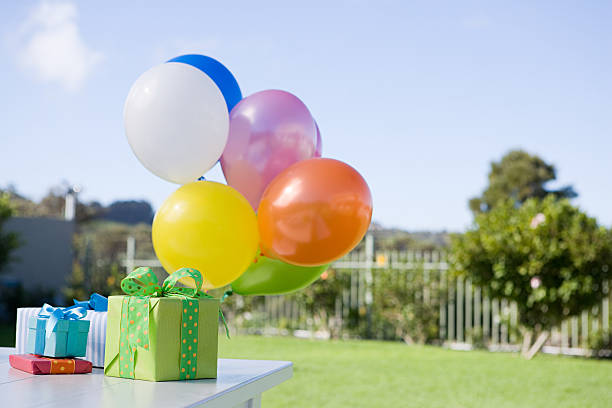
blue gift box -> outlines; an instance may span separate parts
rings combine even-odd
[[[85,357],[90,320],[60,319],[54,321],[47,316],[42,316],[31,316],[28,322],[28,335],[26,352],[49,357]],[[54,325],[48,330],[47,325]]]

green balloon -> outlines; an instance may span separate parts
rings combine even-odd
[[[258,256],[246,271],[235,281],[231,284],[233,292],[243,295],[273,295],[290,293],[306,287],[316,280],[329,266],[330,264],[312,267],[305,267],[288,264],[279,260],[269,258],[265,256]]]

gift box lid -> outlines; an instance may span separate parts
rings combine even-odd
[[[78,332],[89,332],[90,320],[58,320],[57,324],[53,331],[56,332],[66,332],[70,330]],[[31,316],[28,322],[28,328],[38,330],[45,330],[49,318],[40,317],[36,316]]]

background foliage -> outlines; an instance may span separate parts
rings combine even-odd
[[[470,277],[475,284],[488,287],[492,296],[517,302],[520,323],[529,328],[548,329],[556,325],[569,316],[574,316],[600,302],[604,294],[603,284],[612,278],[612,233],[565,200],[558,200],[551,195],[542,200],[531,198],[518,207],[515,200],[499,201],[491,211],[475,215],[475,228],[453,239],[451,262],[456,272]]]
[[[474,229],[453,238],[453,260],[457,271],[472,276],[473,282],[488,287],[489,295],[518,301],[521,324],[542,329],[556,324],[561,320],[599,302],[602,294],[602,282],[610,277],[610,233],[562,198],[576,195],[571,185],[555,190],[546,186],[557,177],[554,166],[537,156],[519,150],[510,152],[499,161],[492,163],[488,186],[481,195],[470,201],[475,217]],[[288,331],[298,329],[323,330],[335,338],[349,337],[394,340],[412,343],[439,343],[438,323],[440,318],[441,287],[422,270],[409,272],[379,268],[374,272],[371,305],[360,304],[340,311],[337,304],[351,286],[351,271],[331,268],[320,279],[304,290],[284,296],[295,308],[305,312],[300,319],[283,319],[274,322],[274,327]],[[74,264],[64,292],[68,303],[72,298],[85,299],[93,292],[109,295],[120,293],[119,284],[125,273],[126,238],[132,235],[136,240],[136,259],[154,259],[150,231],[153,213],[149,202],[133,201],[116,201],[108,206],[96,202],[79,203],[76,214],[76,232],[74,238]],[[449,234],[442,232],[412,232],[385,228],[373,223],[369,232],[375,236],[375,251],[438,250],[449,246]],[[226,301],[224,309],[232,325],[254,332],[262,332],[274,312],[274,297],[243,297],[235,294]],[[18,216],[62,217],[66,186],[54,187],[39,203],[29,200],[10,188],[7,192]],[[605,345],[610,333],[602,333],[597,342]],[[477,341],[483,333],[470,332],[469,337]],[[539,213],[543,219],[535,228],[532,222]],[[538,288],[532,287],[532,277],[542,282]],[[354,251],[364,251],[364,241]],[[212,295],[221,296],[222,289]],[[166,273],[158,270],[162,279]],[[36,294],[41,300],[46,294]]]
[[[512,199],[520,204],[529,198],[537,198],[541,199],[549,195],[559,198],[573,198],[577,196],[572,186],[567,186],[557,189],[547,189],[546,184],[556,179],[556,170],[554,166],[536,155],[532,155],[522,150],[514,150],[509,152],[498,162],[492,162],[488,178],[488,185],[481,196],[472,198],[469,202],[470,209],[475,213],[489,211],[500,201]]]
[[[284,295],[285,304],[289,303],[303,312],[298,315],[302,318],[270,322],[277,329],[290,331],[300,329],[308,329],[314,332],[323,330],[333,338],[357,338],[387,340],[431,344],[439,342],[438,323],[440,306],[438,288],[427,280],[422,270],[418,270],[411,274],[400,273],[392,269],[378,269],[373,277],[372,290],[372,302],[369,308],[363,303],[344,311],[339,310],[337,302],[346,295],[347,288],[350,288],[351,271],[331,268],[321,278],[305,289],[291,294]],[[263,306],[267,300],[262,296],[247,296],[233,295],[226,300],[222,307],[229,317],[230,324],[239,329],[244,329],[250,333],[260,333],[275,312],[276,303],[268,298],[270,305],[267,310]],[[428,293],[429,299],[424,301],[424,293]],[[344,326],[339,320],[344,319]]]
[[[19,242],[17,234],[10,232],[3,232],[3,226],[8,219],[13,215],[13,209],[9,200],[9,196],[0,192],[0,273],[2,272],[3,268],[10,260],[12,252],[19,246]]]
[[[74,260],[72,272],[68,280],[66,289],[64,293],[68,299],[87,299],[91,293],[96,292],[106,296],[118,294],[122,294],[120,283],[126,273],[125,267],[121,262],[125,260],[126,252],[126,242],[129,235],[136,239],[136,258],[152,258],[153,250],[151,239],[151,227],[147,224],[131,225],[105,221],[95,221],[80,224],[74,238]]]

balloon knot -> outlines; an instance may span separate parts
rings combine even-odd
[[[221,298],[220,303],[222,303],[229,297],[233,295],[233,291],[231,288],[227,290]]]

